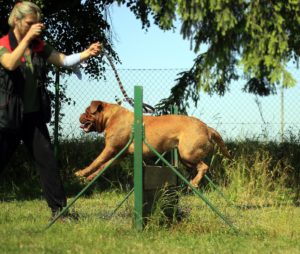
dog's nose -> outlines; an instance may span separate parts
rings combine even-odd
[[[83,115],[80,115],[79,121],[81,122],[79,123],[84,123],[86,118],[85,114],[81,114]]]

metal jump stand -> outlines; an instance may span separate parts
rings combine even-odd
[[[112,216],[118,209],[129,197],[134,192],[134,228],[139,231],[144,230],[145,220],[143,216],[144,212],[143,191],[143,155],[142,157],[143,149],[143,143],[166,165],[181,179],[183,183],[190,187],[190,189],[206,203],[211,210],[215,213],[233,230],[237,233],[238,229],[203,195],[204,194],[191,185],[189,181],[176,169],[176,167],[169,162],[150,145],[144,137],[143,116],[142,108],[143,94],[143,90],[141,86],[135,86],[134,93],[134,124],[132,133],[128,142],[126,145],[102,171],[88,184],[84,187],[54,219],[47,225],[46,229],[50,228],[77,200],[81,196],[85,193],[88,188],[108,169],[113,162],[117,159],[126,151],[130,144],[134,141],[134,187],[118,205],[111,215]],[[213,187],[228,201],[225,196],[210,179],[206,175],[206,178]],[[173,162],[177,160],[178,156],[176,152],[172,154]]]

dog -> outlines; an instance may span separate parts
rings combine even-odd
[[[194,187],[198,187],[199,183],[209,168],[202,160],[214,149],[214,144],[218,145],[222,154],[226,157],[230,159],[232,158],[220,134],[214,129],[208,126],[197,118],[184,115],[172,115],[150,116],[144,115],[143,117],[145,136],[146,141],[160,154],[171,149],[177,148],[181,162],[189,168],[196,168],[197,174],[190,182]],[[130,139],[134,118],[134,113],[117,104],[113,104],[101,101],[92,101],[90,105],[86,108],[85,113],[81,114],[79,120],[82,125],[80,126],[85,133],[92,132],[104,133],[105,139],[105,147],[98,157],[88,166],[81,170],[79,170],[74,174],[79,177],[86,177],[87,180],[92,180],[106,165],[112,161],[114,156],[118,154],[123,149]],[[143,158],[154,156],[153,152],[143,143]],[[134,150],[133,141],[128,147],[124,154],[133,154]]]

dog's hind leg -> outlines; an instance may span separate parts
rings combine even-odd
[[[197,174],[190,182],[193,186],[193,187],[197,188],[199,185],[199,183],[204,176],[207,171],[209,167],[202,161],[200,161],[197,165]]]

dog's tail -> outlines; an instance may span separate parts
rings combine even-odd
[[[220,149],[222,154],[226,157],[230,159],[232,159],[232,156],[226,146],[220,134],[214,129],[210,127],[207,128],[209,128],[209,132],[211,139],[212,140],[218,145]]]

